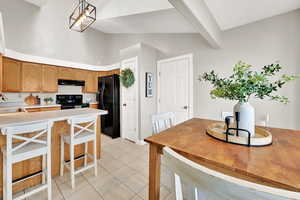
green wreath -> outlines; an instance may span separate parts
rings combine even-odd
[[[129,68],[125,68],[127,69],[122,70],[120,76],[120,80],[122,84],[125,88],[128,88],[134,84],[135,80],[134,74],[132,70]]]

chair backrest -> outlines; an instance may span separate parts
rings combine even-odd
[[[153,133],[156,134],[173,126],[175,122],[175,114],[171,112],[166,112],[168,113],[161,113],[152,115],[152,125]]]
[[[176,195],[176,200],[183,200],[181,182],[188,184],[186,188],[191,188],[189,199],[200,200],[204,199],[215,200],[285,200],[300,200],[300,193],[279,189],[257,184],[223,174],[200,165],[180,155],[166,146],[163,150],[163,158],[167,167],[173,171],[175,175]]]
[[[81,133],[88,132],[92,134],[96,134],[96,127],[97,119],[97,115],[84,115],[80,116],[77,116],[72,118],[68,120],[68,122],[71,126],[71,137],[73,138],[79,136]]]
[[[52,129],[53,122],[47,121],[46,122],[28,123],[26,123],[9,127],[5,127],[1,129],[2,134],[6,135],[7,139],[7,141],[6,148],[8,152],[13,152],[22,148],[29,144],[41,144],[46,146],[50,146],[51,142],[51,127]],[[12,145],[16,141],[17,145]]]

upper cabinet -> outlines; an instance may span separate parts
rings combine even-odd
[[[109,76],[109,75],[118,74],[119,76],[120,72],[120,69],[113,69],[115,70],[105,71],[99,71],[98,73],[98,77]]]
[[[40,92],[49,93],[58,93],[58,79],[74,80],[78,80],[85,81],[85,85],[83,88],[83,92],[88,93],[98,93],[98,77],[105,76],[113,74],[118,74],[119,70],[104,71],[100,72],[87,70],[70,68],[66,67],[62,67],[33,63],[20,61],[6,57],[2,57],[0,53],[0,91],[7,92],[21,92],[36,93]]]
[[[75,78],[74,70],[73,68],[61,67],[59,67],[59,71],[58,78],[61,79],[71,80],[75,80],[75,79],[74,76]]]
[[[116,74],[120,75],[120,69],[114,69],[116,70],[111,70],[112,74]]]
[[[2,76],[3,68],[3,57],[1,53],[0,54],[0,92],[2,92],[2,80],[3,74]]]
[[[57,93],[58,91],[58,67],[47,65],[43,65],[42,68],[42,92],[51,93]]]
[[[88,71],[86,75],[85,83],[85,87],[84,91],[87,93],[97,93],[98,89],[98,72],[90,71]]]
[[[3,92],[21,92],[22,88],[21,84],[22,80],[21,68],[22,66],[20,61],[15,60],[7,58],[3,58],[3,69],[2,73],[3,77]]]
[[[23,62],[22,65],[22,92],[40,92],[42,87],[42,65],[40,64],[31,63]]]
[[[73,76],[74,80],[76,80],[85,81],[87,76],[88,71],[87,70],[77,69],[73,69],[73,74],[74,78]]]

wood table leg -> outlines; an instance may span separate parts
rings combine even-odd
[[[149,161],[149,200],[159,200],[160,196],[160,175],[161,153],[161,149],[158,145],[152,144],[150,144]]]

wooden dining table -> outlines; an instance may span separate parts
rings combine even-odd
[[[160,173],[162,149],[168,147],[189,159],[201,165],[234,177],[269,186],[293,191],[300,192],[300,131],[275,128],[265,128],[273,134],[273,142],[270,146],[256,147],[249,147],[240,145],[232,144],[217,140],[206,134],[206,129],[208,125],[217,121],[194,118],[164,131],[158,134],[151,136],[144,140],[150,144],[149,159],[149,200],[159,200],[160,192]]]

